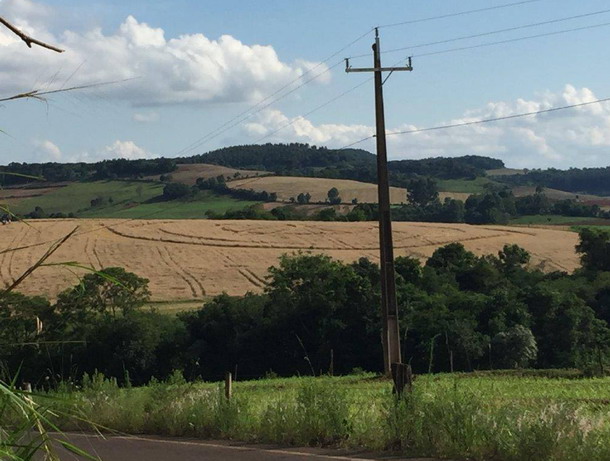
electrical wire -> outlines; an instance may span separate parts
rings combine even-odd
[[[268,103],[260,107],[255,111],[246,115],[212,135],[193,144],[189,149],[181,151],[182,154],[186,153],[198,148],[229,130],[239,125],[281,100],[296,92],[298,90],[312,81],[331,71],[339,65],[343,63],[343,59],[320,73],[315,75],[289,91],[274,99]]]
[[[610,22],[601,24],[545,33],[499,41],[462,47],[417,55],[413,57],[423,57],[482,47],[490,46],[548,36],[600,27],[610,25]],[[564,18],[561,18],[548,21],[505,29],[472,36],[464,37],[421,45],[414,46],[413,48],[458,40],[508,31],[517,30],[521,28],[533,27],[548,24],[591,16],[606,13],[610,13],[610,9]],[[352,92],[372,79],[372,78],[357,85],[322,104],[309,112],[293,119],[289,122],[268,134],[258,139],[255,144],[259,143],[300,120],[325,107]],[[370,139],[370,136],[354,143],[354,145]],[[396,51],[408,49],[407,47],[395,50]],[[350,145],[342,148],[352,147]]]
[[[222,131],[221,130],[247,114],[251,111],[254,110],[282,92],[297,82],[303,79],[303,77],[313,72],[367,36],[372,33],[373,29],[369,29],[364,33],[360,35],[346,45],[330,55],[325,59],[306,71],[302,74],[263,99],[240,113],[180,151],[174,156],[179,156],[196,148],[200,147],[200,143],[204,143],[212,139],[210,136],[222,134],[226,130]],[[296,90],[327,72],[326,70],[314,78],[297,87],[288,94],[292,93]],[[287,96],[287,94],[274,100],[261,109],[262,110]],[[251,115],[253,115],[261,111],[259,109]],[[334,67],[344,61],[339,61]],[[244,120],[251,117],[247,116]],[[237,125],[231,125],[231,128]]]
[[[482,12],[500,9],[534,3],[542,1],[543,0],[526,0],[522,1],[482,8],[435,16],[423,18],[388,24],[377,26],[380,28],[387,28],[430,21],[454,17],[472,14]]]
[[[387,133],[387,136],[410,134],[454,128],[459,127],[483,124],[507,120],[555,112],[592,105],[600,103],[609,102],[610,98],[605,98],[592,101],[581,103],[557,107],[524,113],[515,114],[507,116],[498,117],[467,122],[463,122],[427,128],[392,132]]]
[[[488,42],[480,44],[449,49],[425,53],[411,56],[417,58],[437,55],[486,47],[510,43],[551,36],[559,35],[567,33],[610,26],[610,22],[603,23],[556,31],[520,37],[498,41],[492,42]]]
[[[484,37],[509,32],[558,23],[595,16],[610,13],[610,9],[606,9],[598,11],[577,15],[566,17],[558,18],[541,22],[533,23],[496,30],[480,33],[431,42],[391,49],[380,52],[383,54],[388,54],[408,50],[432,46],[470,39]],[[347,59],[354,59],[371,56],[369,54],[361,54],[353,56]]]
[[[581,103],[550,108],[541,110],[522,113],[499,117],[443,125],[432,127],[417,129],[392,132],[386,132],[386,136],[413,134],[417,133],[442,130],[489,123],[538,115],[572,109],[601,103],[610,102],[610,98],[605,98]],[[371,135],[335,150],[343,150],[376,137],[376,135]]]
[[[341,98],[351,93],[357,89],[368,83],[373,80],[374,76],[365,80],[351,88],[336,96],[322,104],[310,111],[293,119],[288,123],[282,126],[260,138],[253,143],[258,144],[282,130],[291,126],[299,120],[303,119],[327,106]]]

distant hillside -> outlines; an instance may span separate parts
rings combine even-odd
[[[497,179],[505,183],[515,186],[541,186],[568,192],[601,195],[610,195],[610,167],[598,168],[571,168],[567,170],[548,169],[544,170],[531,170],[521,174],[498,177]]]
[[[175,159],[180,163],[208,163],[243,169],[264,170],[278,172],[288,170],[300,170],[310,168],[338,167],[353,165],[375,165],[375,156],[369,152],[357,149],[332,150],[325,147],[319,147],[302,144],[294,143],[287,144],[244,145],[224,148],[201,155]]]
[[[233,168],[263,170],[271,171],[284,176],[304,176],[354,180],[372,183],[376,183],[376,156],[367,151],[359,149],[332,150],[325,147],[318,147],[305,144],[267,144],[228,147],[197,156],[175,159],[180,163],[210,163]],[[501,160],[480,156],[467,156],[446,158],[442,157],[417,160],[401,160],[389,162],[390,179],[395,186],[406,186],[406,182],[415,176],[430,176],[440,179],[472,179],[486,175],[484,171],[504,168],[504,164]]]
[[[271,173],[264,171],[236,169],[219,165],[205,164],[178,164],[176,170],[169,173],[169,180],[172,182],[177,182],[189,185],[194,185],[199,178],[207,179],[222,176],[226,178],[246,178],[254,176],[267,175]],[[145,176],[144,179],[149,180],[158,180],[160,175],[154,175],[150,176]]]

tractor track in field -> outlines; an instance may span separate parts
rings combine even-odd
[[[181,267],[176,265],[172,259],[167,257],[167,253],[163,251],[166,247],[158,246],[155,248],[163,264],[171,271],[175,274],[186,283],[189,287],[191,291],[193,297],[197,297],[198,295],[196,287],[190,279],[184,275]]]
[[[182,245],[188,245],[209,247],[224,248],[263,249],[264,250],[283,250],[288,251],[292,250],[337,251],[370,251],[379,249],[378,245],[370,246],[354,246],[350,248],[338,248],[335,246],[318,246],[303,244],[299,245],[251,244],[240,241],[228,241],[225,243],[216,242],[210,243],[202,241],[189,241],[159,237],[152,237],[130,234],[124,231],[119,231],[111,227],[106,228],[111,232],[122,237],[130,239]],[[405,245],[401,244],[394,244],[394,250],[418,248],[433,246],[442,246],[450,243],[459,242],[468,242],[480,240],[487,240],[504,237],[511,233],[510,231],[506,232],[496,230],[496,234],[477,236],[466,238],[454,238],[435,241],[427,238],[425,242]],[[205,239],[205,237],[189,236],[184,235],[184,237],[195,239]],[[514,232],[516,233],[525,234],[520,232]]]
[[[176,267],[180,268],[183,274],[193,282],[195,286],[199,288],[201,296],[205,296],[205,290],[202,284],[196,276],[192,274],[181,266],[174,258],[171,251],[166,247],[164,247],[168,258],[172,263]]]

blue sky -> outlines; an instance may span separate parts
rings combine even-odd
[[[52,96],[46,104],[36,101],[11,102],[0,108],[0,128],[9,134],[0,137],[0,164],[15,161],[90,161],[112,157],[173,156],[225,122],[288,83],[375,26],[509,3],[512,0],[416,1],[382,1],[374,9],[369,2],[357,0],[259,1],[150,1],[0,0],[0,13],[31,34],[67,48],[62,56],[45,50],[30,50],[3,30],[0,39],[0,94],[7,95],[36,88],[48,89],[129,78],[135,78],[122,84]],[[501,45],[414,59],[415,72],[394,74],[385,86],[387,128],[392,131],[505,115],[610,97],[608,34],[610,26]],[[390,158],[418,158],[431,156],[475,154],[495,156],[515,167],[548,167],[610,165],[610,105],[601,104],[566,112],[450,131],[389,137]],[[340,64],[317,79],[222,134],[184,153],[194,154],[229,145],[257,142],[304,142],[338,148],[374,133],[372,83],[367,83],[333,103],[302,118],[298,118],[370,77],[363,74],[346,74]],[[402,47],[605,10],[610,6],[602,0],[544,0],[512,7],[396,27],[381,28],[383,49]],[[415,50],[414,54],[610,22],[610,12],[591,17]],[[372,33],[307,75],[306,79],[339,62],[341,57],[370,53]],[[384,63],[394,64],[411,52],[384,54]],[[371,57],[352,60],[354,65],[370,66]],[[359,146],[372,150],[375,146],[364,142]],[[290,126],[262,139],[291,122]]]

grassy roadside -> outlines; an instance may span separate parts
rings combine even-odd
[[[508,374],[440,375],[422,376],[417,379],[414,392],[402,401],[396,401],[389,382],[371,375],[340,377],[270,379],[235,383],[233,400],[225,401],[219,383],[186,383],[178,373],[166,383],[154,382],[142,388],[117,388],[116,383],[98,376],[86,381],[82,390],[77,392],[63,391],[58,395],[65,406],[78,408],[85,418],[103,426],[126,433],[215,438],[294,445],[331,446],[396,451],[409,456],[428,456],[461,459],[528,460],[610,460],[610,378],[576,379],[521,376]],[[76,430],[73,421],[60,422],[65,429]]]

